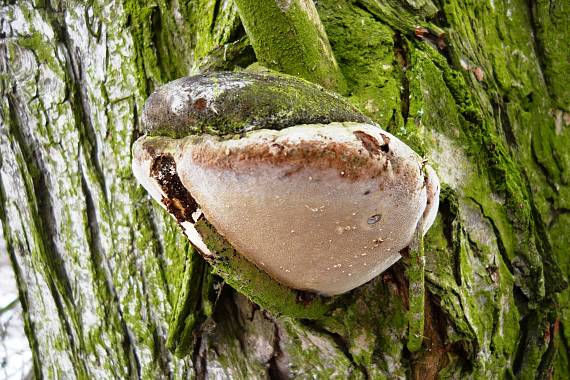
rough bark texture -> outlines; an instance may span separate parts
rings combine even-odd
[[[426,324],[423,349],[413,355],[405,349],[407,294],[405,261],[342,298],[330,321],[321,323],[273,317],[230,289],[204,273],[209,269],[194,260],[178,227],[134,181],[130,167],[130,146],[140,134],[140,112],[145,99],[157,85],[198,70],[243,67],[255,60],[231,0],[159,1],[124,0],[115,2],[3,1],[0,16],[0,217],[6,246],[15,271],[37,378],[335,378],[569,378],[570,292],[565,287],[570,239],[570,6],[566,0],[437,0],[319,0],[317,9],[348,87],[348,98],[388,131],[397,135],[430,160],[444,183],[439,216],[426,238],[427,272]],[[192,352],[180,358],[168,352],[166,339],[174,308],[202,310],[190,336]],[[180,305],[179,292],[194,294],[193,303]]]

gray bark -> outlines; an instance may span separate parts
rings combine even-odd
[[[225,285],[210,319],[196,328],[194,350],[180,359],[165,348],[169,324],[181,288],[188,248],[178,225],[136,184],[130,169],[130,146],[141,133],[140,117],[145,98],[160,84],[198,70],[243,67],[254,60],[232,1],[72,1],[2,1],[0,26],[0,219],[6,246],[16,277],[37,378],[436,378],[568,378],[570,297],[564,281],[570,270],[568,258],[570,219],[570,94],[566,79],[570,73],[570,7],[566,0],[464,2],[451,0],[319,1],[317,8],[348,87],[347,98],[382,126],[397,135],[430,160],[444,183],[438,220],[426,238],[427,274],[426,330],[423,350],[413,355],[405,349],[407,293],[403,262],[343,298],[344,305],[335,310],[335,326],[271,316]]]

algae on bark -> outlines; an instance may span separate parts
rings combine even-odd
[[[130,174],[130,145],[141,134],[140,117],[143,102],[156,86],[204,67],[230,67],[234,62],[245,65],[253,58],[232,1],[195,1],[49,2],[29,1],[2,3],[0,30],[0,221],[17,280],[37,377],[170,378],[229,376],[235,378],[299,377],[380,378],[392,377],[543,378],[567,378],[570,335],[570,292],[566,289],[570,195],[570,105],[568,101],[570,10],[564,0],[458,1],[351,0],[317,1],[317,9],[347,87],[346,97],[371,118],[431,160],[444,184],[439,216],[426,238],[426,314],[423,349],[412,355],[405,347],[408,294],[404,266],[399,264],[367,284],[342,297],[331,320],[321,323],[270,316],[225,285],[211,314],[205,313],[191,354],[178,359],[166,347],[167,328],[184,282],[185,239],[168,215],[152,203]]]

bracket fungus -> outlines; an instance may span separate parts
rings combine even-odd
[[[285,75],[221,72],[179,79],[160,88],[151,95],[145,106],[143,117],[146,133],[133,146],[133,170],[136,177],[154,199],[160,202],[177,220],[194,246],[208,259],[216,256],[194,226],[203,217],[242,255],[275,280],[291,288],[331,295],[344,293],[369,281],[400,259],[400,251],[410,244],[416,230],[424,234],[434,221],[438,206],[439,184],[436,174],[413,150],[397,138],[376,125],[339,96],[309,82]]]

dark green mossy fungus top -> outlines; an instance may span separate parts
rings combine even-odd
[[[319,86],[298,78],[283,74],[273,75],[245,72],[215,72],[175,80],[157,89],[146,102],[143,114],[144,131],[151,135],[161,135],[176,138],[194,134],[207,133],[217,135],[231,135],[259,129],[271,129],[278,130],[301,124],[340,122],[346,121],[372,123],[370,119],[363,115],[353,106],[339,96]]]

